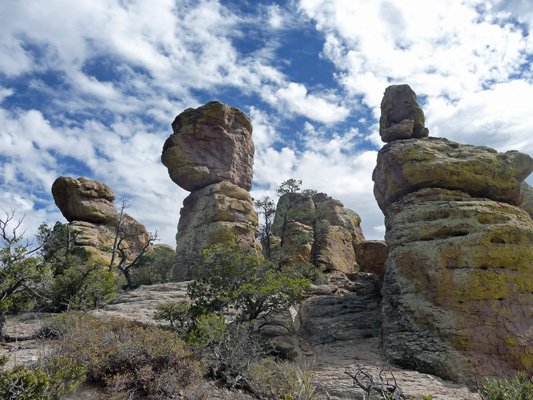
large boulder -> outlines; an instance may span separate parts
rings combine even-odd
[[[144,225],[140,223],[126,213],[119,213],[115,207],[113,190],[102,182],[95,181],[82,177],[77,179],[61,176],[52,184],[52,193],[56,204],[64,216],[69,222],[69,234],[72,240],[71,245],[83,256],[107,265],[112,259],[112,250],[117,234],[117,227],[120,223],[122,233],[125,237],[121,244],[121,248],[125,250],[128,260],[133,260],[141,251],[151,238]]]
[[[214,244],[234,241],[242,247],[256,252],[260,252],[260,244],[255,240],[258,224],[258,219],[253,207],[251,196],[247,191],[234,184],[225,181],[220,183],[214,184],[192,193],[184,201],[184,205],[180,212],[180,218],[178,226],[176,256],[177,254],[177,263],[174,270],[174,279],[179,281],[188,280],[193,277],[194,267],[200,260],[202,250]]]
[[[409,86],[405,85],[397,85],[389,86],[386,90],[381,105],[380,130],[380,135],[383,142],[390,142],[401,139],[420,138],[428,136],[428,130],[425,126],[425,120],[424,113],[416,101],[417,97],[415,93]]]
[[[385,275],[385,264],[388,257],[388,247],[385,241],[379,240],[369,240],[367,241],[363,241],[355,245],[356,262],[359,266],[359,270],[362,272],[372,273],[378,276],[383,280]]]
[[[69,221],[82,221],[99,224],[102,223],[111,223],[118,220],[118,214],[114,204],[115,196],[113,190],[105,184],[82,177],[77,179],[61,176],[52,184],[52,193],[56,204],[65,218]]]
[[[301,193],[286,193],[279,198],[273,225],[273,231],[280,237],[275,240],[275,248],[284,255],[283,262],[289,264],[311,262],[329,272],[339,272],[350,273],[354,272],[355,260],[354,246],[365,240],[360,224],[361,220],[360,216],[352,210],[345,208],[339,200],[333,199],[323,192],[312,195]]]
[[[377,165],[373,173],[374,187],[374,194],[381,209],[385,211],[388,206],[408,193],[424,188],[436,187],[462,191],[476,197],[483,197],[516,205],[521,203],[520,183],[533,171],[533,160],[529,155],[515,151],[500,153],[487,147],[458,144],[443,138],[425,138],[395,141],[384,146],[378,153]]]
[[[214,101],[196,109],[189,108],[177,116],[172,124],[173,133],[165,142],[161,159],[163,163],[168,169],[171,179],[182,188],[189,191],[199,190],[209,185],[223,181],[228,181],[247,190],[251,190],[253,174],[254,146],[252,139],[252,125],[248,116],[239,109],[231,107],[223,103]]]

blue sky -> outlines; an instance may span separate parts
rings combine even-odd
[[[379,105],[386,86],[406,82],[417,92],[431,134],[464,143],[489,146],[501,151],[516,149],[533,155],[533,72],[531,68],[533,53],[533,8],[528,0],[298,0],[291,1],[141,0],[1,0],[0,9],[0,206],[26,215],[25,226],[30,236],[41,222],[65,221],[53,202],[50,191],[53,180],[62,175],[100,180],[114,189],[117,199],[129,199],[128,213],[146,225],[150,231],[158,230],[162,242],[173,245],[182,201],[189,194],[172,182],[159,159],[164,141],[171,133],[170,122],[182,111],[216,99],[243,110],[252,118],[256,148],[253,197],[275,196],[275,187],[288,178],[302,179],[304,187],[324,191],[361,215],[366,238],[383,238],[383,217],[373,198],[371,175],[381,143],[378,132]]]

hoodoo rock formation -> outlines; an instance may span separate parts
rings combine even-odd
[[[503,153],[484,147],[463,145],[445,139],[400,135],[380,149],[373,176],[375,197],[385,216],[387,242],[389,250],[383,287],[383,336],[385,353],[392,363],[421,370],[455,380],[467,380],[476,374],[486,376],[511,374],[517,370],[533,371],[533,222],[522,197],[530,188],[522,182],[533,170],[533,158],[515,151]],[[381,133],[388,137],[390,110],[401,116],[396,121],[414,113],[418,106],[395,96],[397,86],[386,89],[382,110]]]
[[[173,133],[165,142],[162,155],[162,162],[168,169],[171,179],[182,188],[192,192],[184,201],[181,211],[176,240],[177,244],[176,253],[177,260],[174,271],[174,279],[179,281],[192,279],[194,266],[199,262],[202,250],[213,244],[234,241],[240,245],[258,251],[260,246],[255,239],[258,224],[258,220],[252,204],[252,200],[248,192],[252,188],[254,150],[251,121],[244,112],[220,102],[210,102],[196,109],[188,109],[178,115],[172,124]]]
[[[415,92],[407,85],[394,85],[387,88],[381,104],[380,133],[381,139],[385,142],[391,142],[396,140],[427,137],[429,132],[425,125],[425,118],[422,110],[416,101],[417,98]]]
[[[65,218],[69,221],[69,231],[73,241],[72,245],[78,248],[83,254],[94,259],[109,262],[111,258],[111,251],[117,231],[120,215],[114,204],[115,196],[113,190],[105,184],[82,177],[77,179],[61,176],[52,184],[52,194],[56,204]],[[142,248],[151,238],[145,227],[140,223],[130,216],[124,213],[122,217],[122,229],[127,236],[122,244],[132,259],[140,252]]]
[[[334,199],[323,193],[318,193],[311,196],[301,193],[286,193],[280,197],[277,205],[273,228],[280,236],[274,242],[287,244],[287,262],[305,262],[312,260],[316,266],[330,272],[354,273],[357,269],[362,271],[374,273],[383,277],[384,265],[387,256],[387,248],[384,242],[376,241],[366,241],[360,224],[362,220],[357,213],[347,208],[338,200]],[[371,252],[370,248],[374,248],[375,257],[369,256]]]

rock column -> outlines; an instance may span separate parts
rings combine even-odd
[[[172,124],[173,133],[166,141],[163,148],[162,161],[167,168],[171,179],[182,188],[192,192],[184,201],[178,226],[176,255],[177,259],[174,271],[174,279],[180,281],[192,279],[195,265],[199,262],[202,250],[214,244],[234,241],[242,247],[259,251],[260,245],[255,239],[258,223],[257,216],[253,208],[252,200],[248,192],[252,188],[254,152],[254,145],[252,139],[252,125],[248,116],[240,110],[219,102],[210,102],[197,109],[188,109],[177,116]]]
[[[467,381],[477,375],[491,376],[512,374],[515,370],[533,371],[533,225],[531,217],[522,207],[522,192],[527,189],[521,183],[533,171],[533,158],[515,151],[500,153],[486,147],[464,145],[440,138],[425,137],[423,125],[416,128],[423,119],[414,94],[407,85],[391,86],[386,90],[382,105],[381,133],[386,145],[380,150],[373,176],[375,197],[385,216],[386,240],[389,250],[383,289],[383,325],[384,349],[391,362],[450,379]],[[390,118],[389,110],[395,110],[396,118]]]

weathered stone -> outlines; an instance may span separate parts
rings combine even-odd
[[[355,258],[355,254],[352,242],[352,237],[349,231],[343,227],[339,226],[329,226],[326,231],[322,236],[318,248],[318,264],[328,272],[337,271],[347,273],[354,273]]]
[[[89,180],[83,176],[77,179],[61,176],[52,184],[52,193],[56,204],[65,218],[69,221],[84,221],[94,223],[111,223],[118,220],[118,214],[114,204],[115,197],[113,190],[101,182]]]
[[[386,218],[386,238],[390,251],[386,266],[387,272],[383,286],[384,348],[391,361],[405,367],[419,366],[422,370],[453,380],[471,379],[474,373],[487,376],[512,374],[516,370],[532,371],[533,365],[533,332],[531,328],[531,313],[533,302],[533,222],[528,214],[520,208],[509,204],[471,197],[464,192],[433,188],[421,190],[405,196],[388,207]]]
[[[328,196],[324,193],[318,193],[312,198],[320,219],[329,222],[331,225],[343,227],[349,231],[352,236],[352,240],[354,245],[365,240],[364,234],[360,225],[361,221],[361,217],[354,211],[344,207],[343,203]]]
[[[384,146],[378,153],[377,164],[373,174],[375,198],[383,212],[391,204],[407,194],[423,188],[435,187],[460,190],[475,197],[483,197],[516,205],[521,203],[520,184],[533,170],[533,160],[529,155],[515,151],[500,153],[487,147],[464,145],[441,138],[427,138],[423,139],[395,141]]]
[[[69,234],[73,242],[72,244],[79,254],[92,260],[106,264],[110,262],[112,255],[112,250],[120,217],[114,204],[114,191],[103,183],[82,177],[78,179],[67,177],[60,177],[53,184],[52,191],[56,204],[69,223]],[[134,259],[151,238],[145,227],[127,214],[123,215],[122,229],[126,237],[121,246],[126,252],[128,259]]]
[[[189,191],[195,191],[212,184],[228,181],[249,191],[252,187],[254,152],[254,145],[252,139],[252,123],[246,114],[240,110],[219,102],[210,102],[196,109],[188,109],[178,115],[172,124],[174,134],[167,139],[163,147],[162,162],[168,168],[171,179],[181,187]]]
[[[360,224],[361,220],[360,216],[353,211],[345,208],[341,202],[330,197],[323,193],[316,194],[311,197],[302,193],[286,193],[279,198],[272,230],[281,236],[276,242],[278,246],[283,246],[285,255],[283,263],[300,263],[311,262],[330,272],[336,271],[350,273],[354,271],[355,258],[354,245],[365,240]]]
[[[385,265],[388,255],[388,247],[385,241],[375,240],[370,240],[368,241],[363,241],[355,246],[355,253],[356,261],[359,266],[359,271],[376,274],[383,281],[385,274]]]
[[[255,239],[258,224],[258,220],[249,193],[245,190],[234,184],[225,181],[220,183],[214,184],[192,193],[184,201],[184,205],[180,212],[180,220],[178,226],[176,255],[178,260],[174,271],[174,279],[179,280],[187,280],[192,278],[195,265],[199,262],[202,250],[214,244],[234,241],[242,247],[251,249],[255,252],[259,251],[260,245]]]
[[[428,130],[425,126],[425,120],[423,111],[419,106],[416,100],[416,93],[407,85],[394,85],[388,87],[385,92],[381,105],[380,134],[382,141],[389,142],[402,139],[421,138],[428,136]]]
[[[528,184],[526,182],[522,182],[520,186],[522,198],[522,203],[521,201],[520,207],[526,211],[533,219],[533,187],[532,187]]]

